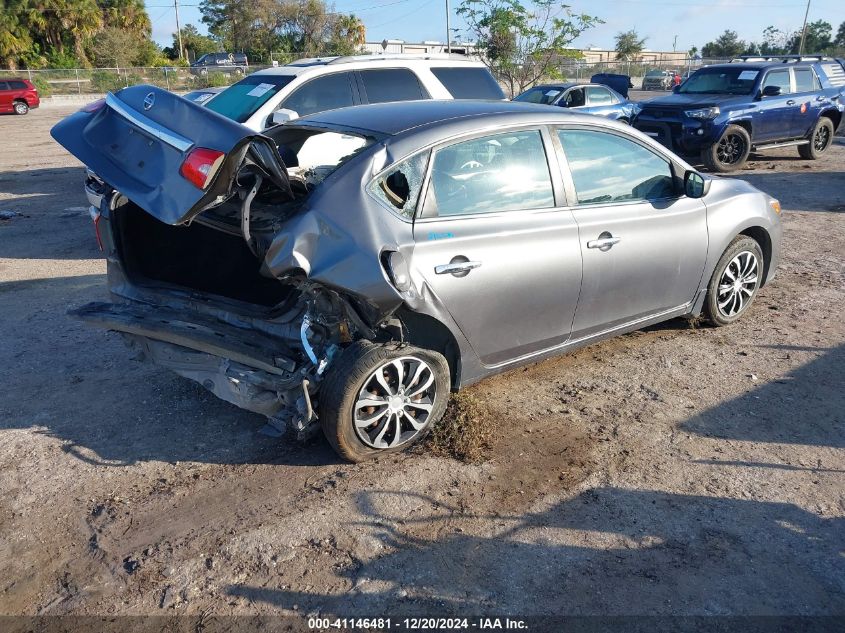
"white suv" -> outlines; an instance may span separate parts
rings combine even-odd
[[[236,83],[206,102],[206,107],[259,132],[275,124],[319,112],[353,105],[424,99],[506,99],[501,89],[484,64],[452,55],[371,55],[302,59],[287,65],[255,72]]]

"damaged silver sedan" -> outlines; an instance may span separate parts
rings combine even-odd
[[[91,303],[72,312],[85,321],[120,333],[148,359],[204,385],[222,399],[266,416],[272,425],[304,437],[320,427],[341,456],[357,461],[404,448],[421,438],[444,413],[449,393],[487,376],[666,319],[703,313],[716,325],[730,324],[749,308],[759,288],[775,274],[781,233],[778,202],[741,181],[706,177],[629,126],[538,106],[501,102],[407,102],[347,108],[315,115],[257,133],[161,89],[131,86],[65,119],[52,130],[54,138],[98,175],[92,216],[108,260],[108,280],[114,303]]]

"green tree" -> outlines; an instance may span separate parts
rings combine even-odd
[[[778,29],[773,26],[768,26],[763,32],[763,37],[762,41],[758,46],[759,52],[764,55],[779,55],[788,53],[790,46],[790,42],[794,35],[794,33]]]
[[[212,38],[208,36],[200,34],[196,26],[192,24],[188,24],[181,28],[181,37],[183,49],[189,60],[194,61],[203,55],[214,52],[218,52],[220,49],[219,44]],[[178,35],[174,32],[172,47],[165,49],[165,53],[169,55],[172,59],[178,59],[178,55],[179,40]]]
[[[740,55],[748,50],[748,44],[740,39],[735,31],[729,30],[725,30],[716,40],[705,44],[702,49],[702,54],[704,58],[730,58]]]
[[[566,47],[581,34],[603,21],[590,15],[574,13],[568,5],[561,4],[553,0],[535,0],[528,8],[518,0],[463,0],[456,12],[465,20],[477,43],[478,50],[483,60],[497,78],[506,84],[512,95],[519,93],[543,78],[558,76],[557,65],[561,58],[572,58],[574,53]]]
[[[97,0],[103,14],[103,23],[106,28],[114,27],[133,34],[149,37],[151,33],[151,23],[142,0]]]
[[[819,20],[806,25],[806,32],[803,49],[803,53],[821,53],[825,52],[833,47],[833,43],[831,40],[833,28],[831,24],[823,20]],[[802,33],[799,29],[792,37],[789,48],[792,54],[798,54],[802,35]]]
[[[834,40],[834,46],[841,49],[845,49],[845,20],[840,25],[838,29],[837,34]]]
[[[23,12],[24,2],[20,0],[12,0],[4,3],[0,9],[0,65],[6,68],[15,69],[21,58],[33,49],[34,44]]]
[[[636,30],[632,29],[628,31],[618,33],[615,37],[615,49],[618,59],[624,61],[634,61],[638,59],[643,49],[646,38],[640,38]]]

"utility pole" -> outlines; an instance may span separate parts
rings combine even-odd
[[[451,36],[450,21],[450,1],[446,0],[446,49],[447,53],[451,53],[450,34]]]
[[[802,29],[802,33],[799,46],[798,55],[802,55],[804,47],[806,35],[807,23],[808,15],[810,7],[810,0],[807,0],[807,5],[805,13],[803,26]]]
[[[177,31],[177,35],[179,51],[179,60],[181,61],[183,58],[183,50],[181,30],[180,26],[179,17],[179,9],[178,0],[174,0],[175,15],[176,21]]]
[[[676,46],[678,37],[677,33],[674,37],[673,44],[673,53],[676,52]]]

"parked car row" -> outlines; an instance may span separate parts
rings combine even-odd
[[[655,139],[609,118],[633,104],[601,84],[546,86],[515,103],[508,102],[483,65],[432,56],[423,58],[315,59],[252,75],[200,103],[151,86],[128,87],[71,115],[53,128],[52,136],[91,170],[87,189],[98,236],[107,255],[109,287],[115,302],[90,304],[72,311],[81,320],[119,333],[148,360],[200,383],[222,399],[265,416],[271,426],[306,437],[319,427],[340,455],[355,462],[405,448],[423,438],[444,413],[449,393],[493,374],[676,316],[704,314],[715,325],[729,325],[747,311],[761,286],[773,278],[780,258],[780,203],[746,183],[703,175]]]

